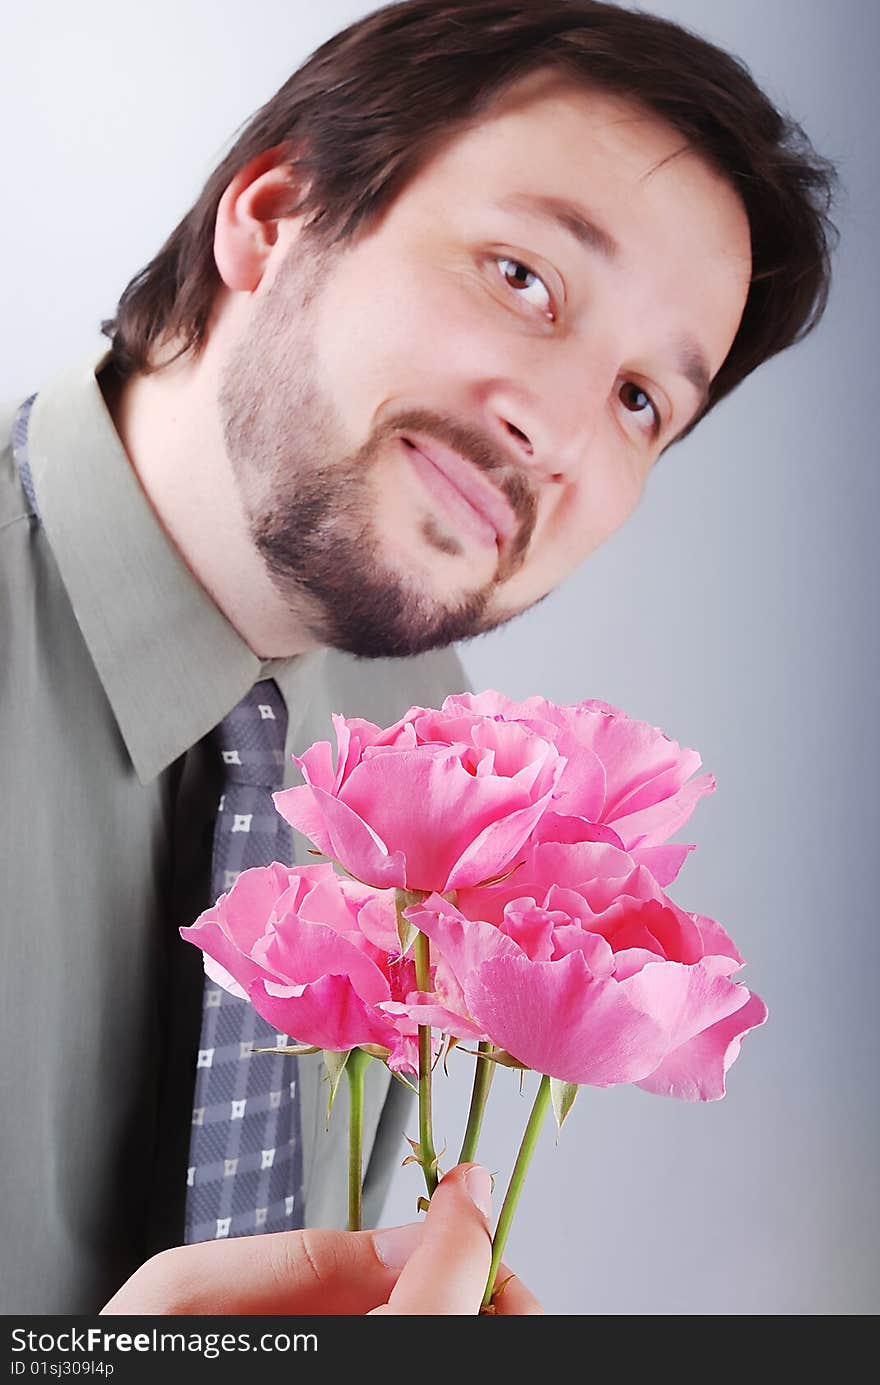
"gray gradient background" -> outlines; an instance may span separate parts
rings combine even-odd
[[[564,701],[604,697],[700,749],[720,788],[701,804],[686,837],[699,843],[672,892],[683,906],[718,917],[750,963],[742,975],[770,1004],[770,1023],[746,1040],[723,1102],[695,1107],[629,1089],[583,1090],[557,1148],[550,1128],[541,1141],[507,1255],[554,1313],[572,1314],[864,1314],[878,1311],[876,1005],[880,961],[876,904],[868,867],[877,859],[877,657],[873,599],[878,501],[876,370],[878,155],[876,76],[880,7],[871,0],[673,0],[653,6],[740,54],[772,95],[802,121],[819,149],[839,162],[845,186],[835,292],[826,321],[809,342],[766,367],[658,466],[636,517],[536,612],[462,649],[473,685]],[[353,0],[263,0],[258,7],[225,0],[157,0],[149,5],[51,0],[5,19],[2,106],[5,211],[0,228],[4,321],[3,394],[23,395],[95,341],[94,327],[189,204],[229,136],[321,39],[374,6]],[[505,1179],[529,1108],[512,1073],[499,1074],[482,1156]],[[458,1145],[470,1059],[459,1058],[438,1102],[451,1156]],[[419,1190],[417,1170],[406,1167],[394,1180],[387,1221],[410,1219]]]

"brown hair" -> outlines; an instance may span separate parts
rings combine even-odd
[[[752,236],[753,274],[741,325],[727,358],[713,382],[703,414],[764,360],[804,337],[819,319],[827,302],[834,228],[828,217],[835,178],[830,164],[818,157],[799,126],[778,112],[738,60],[670,21],[596,0],[405,0],[374,12],[324,43],[248,122],[194,204],[152,261],[126,286],[114,319],[103,324],[120,375],[153,369],[151,354],[163,339],[179,340],[181,353],[201,348],[220,281],[213,257],[213,233],[219,200],[237,171],[270,148],[295,169],[303,195],[288,210],[303,215],[324,243],[344,241],[373,224],[444,140],[473,124],[509,84],[539,69],[553,69],[583,85],[631,98],[669,123],[738,190],[747,213]]]

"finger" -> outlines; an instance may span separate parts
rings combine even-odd
[[[491,1262],[491,1237],[489,1226],[491,1211],[491,1182],[488,1173],[481,1165],[460,1165],[444,1177],[433,1196],[426,1216],[422,1243],[408,1261],[384,1309],[378,1309],[378,1313],[432,1315],[478,1313]]]
[[[492,1301],[497,1315],[544,1315],[544,1310],[540,1302],[514,1273],[502,1261],[496,1279],[496,1286]]]
[[[164,1251],[144,1264],[105,1306],[103,1314],[183,1315],[332,1314],[361,1315],[386,1302],[402,1268],[424,1237],[424,1222],[380,1231],[352,1233],[321,1229],[266,1234],[189,1245]]]

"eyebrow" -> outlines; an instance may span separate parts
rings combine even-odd
[[[580,245],[598,253],[608,260],[614,260],[619,255],[619,246],[611,234],[586,215],[581,208],[567,199],[554,196],[522,193],[512,195],[498,204],[503,209],[538,215],[555,222],[573,236]]]
[[[711,374],[703,352],[696,342],[691,337],[684,337],[678,342],[677,371],[692,385],[699,398],[698,408],[701,409],[706,401],[711,383]]]
[[[503,209],[541,216],[554,222],[569,233],[583,247],[599,254],[609,262],[619,258],[620,247],[612,235],[585,213],[581,207],[567,199],[549,195],[519,193],[502,200],[499,206]],[[676,344],[676,364],[678,373],[692,386],[698,397],[698,411],[704,406],[708,395],[712,377],[703,351],[692,337],[685,336]]]

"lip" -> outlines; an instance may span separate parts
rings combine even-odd
[[[470,518],[479,522],[479,536],[488,541],[490,530],[492,541],[502,545],[512,539],[517,529],[517,521],[509,502],[491,482],[484,481],[474,465],[450,449],[430,439],[408,434],[400,442],[410,445],[407,450],[425,484],[465,522]],[[440,476],[429,473],[418,465],[420,460]],[[472,522],[469,526],[475,532],[477,527]]]

